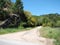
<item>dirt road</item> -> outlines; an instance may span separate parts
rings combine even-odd
[[[40,32],[38,31],[43,27],[40,26],[35,28],[34,28],[30,30],[21,32],[12,33],[10,34],[0,35],[0,45],[53,45],[53,40],[52,39],[48,39],[40,36]]]

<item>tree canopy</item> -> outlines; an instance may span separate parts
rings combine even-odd
[[[34,16],[37,20],[37,24],[42,24],[44,26],[48,26],[55,27],[59,27],[60,25],[59,21],[60,23],[60,14],[56,13],[54,14],[47,14],[39,16]]]

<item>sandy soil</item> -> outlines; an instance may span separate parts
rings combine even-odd
[[[26,31],[19,32],[13,33],[8,34],[0,35],[0,39],[13,40],[20,41],[24,41],[28,43],[28,42],[37,43],[39,45],[53,45],[53,39],[51,39],[45,38],[40,36],[40,32],[38,31],[43,27],[40,26],[35,28],[34,28],[30,30]]]

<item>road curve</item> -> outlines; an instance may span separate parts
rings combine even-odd
[[[8,34],[0,35],[0,45],[53,45],[52,40],[50,39],[44,38],[40,36],[40,32],[38,31],[43,27],[40,26],[35,28],[34,28],[28,31],[19,32]]]

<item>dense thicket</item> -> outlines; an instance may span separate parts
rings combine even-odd
[[[26,27],[35,26],[41,26],[39,25],[47,26],[56,27],[60,27],[60,14],[57,13],[53,14],[49,14],[38,16],[32,16],[31,12],[27,11],[24,11],[23,7],[24,9],[23,2],[20,0],[16,0],[16,2],[14,3],[10,1],[12,0],[0,0],[0,22],[3,21],[6,23],[5,25],[4,23],[5,27],[7,23],[6,22],[7,19],[7,22],[10,22],[8,23],[10,27],[10,25],[17,26],[18,28],[19,24],[23,23],[21,24],[25,27],[28,26]],[[0,23],[0,25],[1,25],[1,24]]]
[[[31,12],[27,11],[24,11],[24,13],[27,19],[26,25],[25,26],[29,27],[27,26],[32,27],[36,26],[36,21],[35,17],[32,16]]]
[[[49,14],[38,16],[34,16],[37,20],[37,25],[49,26],[54,27],[60,27],[60,14],[56,13],[54,14]]]
[[[11,22],[11,24],[13,24],[15,26],[15,25],[20,25],[18,23],[20,23],[21,21],[27,21],[26,16],[24,15],[23,4],[21,0],[16,0],[16,2],[15,3],[11,2],[11,0],[0,0],[0,23],[2,21],[6,22],[7,19],[7,22]],[[13,14],[14,16],[12,16]],[[19,17],[18,19],[17,17]],[[9,25],[10,23],[8,23]],[[6,24],[4,24],[6,26]],[[11,19],[9,20],[9,19]],[[17,23],[17,22],[19,22]],[[10,21],[11,20],[11,21]],[[0,25],[1,25],[1,24]]]
[[[22,22],[24,27],[25,26],[26,27],[27,26],[28,27],[28,26],[35,26],[36,25],[36,19],[34,17],[32,17],[32,14],[29,11],[24,11],[24,9],[23,9],[24,7],[23,7],[23,2],[21,0],[16,0],[16,2],[15,3],[11,2],[11,0],[0,0],[0,23],[1,21],[4,21],[5,23],[4,25],[5,25],[6,28],[7,23],[9,24],[10,27],[12,24],[13,26],[18,26],[20,22],[21,23]],[[7,20],[7,23],[6,23],[6,20]],[[18,17],[20,17],[18,18]],[[8,22],[9,22],[9,23]],[[4,27],[4,26],[3,26]],[[7,27],[8,27],[8,26]]]
[[[11,1],[9,0],[0,0],[0,20],[4,20],[8,18],[9,17],[9,13],[8,9],[11,5]]]

